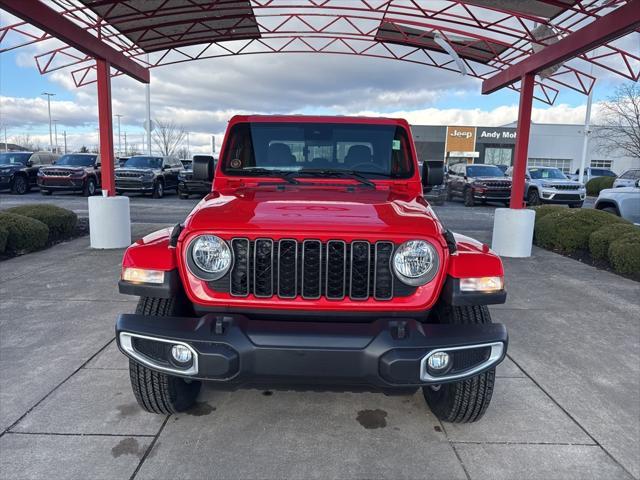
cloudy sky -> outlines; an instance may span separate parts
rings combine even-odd
[[[487,96],[480,95],[480,81],[450,72],[396,61],[336,55],[284,54],[280,55],[255,55],[206,60],[152,69],[151,93],[153,118],[174,120],[190,132],[189,139],[192,152],[207,152],[211,136],[215,134],[217,149],[228,120],[234,113],[302,113],[383,115],[407,118],[413,124],[438,125],[474,125],[497,126],[517,120],[517,93],[506,90]],[[46,99],[40,95],[43,91],[56,93],[51,105],[53,118],[58,120],[58,142],[62,145],[62,132],[66,131],[69,148],[97,145],[97,113],[95,84],[75,89],[69,72],[59,71],[41,77],[32,58],[39,48],[51,49],[50,45],[27,47],[0,55],[0,128],[6,127],[8,141],[27,135],[48,146],[48,121]],[[128,144],[142,144],[145,113],[145,90],[143,85],[124,77],[117,77],[112,84],[113,114],[122,114],[122,143],[126,131]],[[582,123],[584,119],[586,97],[564,89],[552,107],[536,101],[533,115],[534,121],[544,123]],[[595,92],[596,103],[611,94],[616,82],[609,77],[598,83]]]

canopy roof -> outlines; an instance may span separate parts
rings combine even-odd
[[[199,59],[266,53],[324,53],[385,58],[456,71],[463,69],[471,76],[486,79],[541,50],[625,4],[626,0],[470,0],[463,1],[397,0],[50,0],[46,3],[62,15],[122,53],[149,68]],[[636,30],[543,73],[537,80],[536,98],[552,104],[562,86],[587,94],[594,84],[590,63],[637,82],[640,77],[640,32]],[[41,74],[69,67],[77,86],[95,82],[95,65],[90,57],[69,46],[61,46],[48,35],[24,22],[16,22],[0,28],[0,52],[37,42],[50,42],[53,46],[35,57]]]

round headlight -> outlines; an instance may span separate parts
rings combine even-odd
[[[434,247],[429,242],[422,240],[412,240],[404,243],[397,249],[393,257],[393,269],[399,280],[408,285],[417,286],[424,285],[433,279],[437,273],[439,262],[438,255]]]
[[[216,280],[224,276],[231,266],[232,262],[232,253],[227,243],[218,237],[213,235],[201,235],[191,242],[188,254],[188,262],[194,274],[199,277],[208,280]]]

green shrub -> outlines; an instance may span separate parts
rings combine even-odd
[[[609,260],[613,270],[619,273],[640,277],[640,232],[632,232],[624,235],[619,239],[611,243],[608,253]]]
[[[9,234],[8,230],[4,227],[0,225],[0,253],[4,253],[6,249],[7,242]]]
[[[536,243],[545,248],[552,248],[567,253],[572,253],[578,250],[586,250],[589,246],[589,238],[592,233],[604,226],[619,223],[629,223],[618,217],[602,211],[589,209],[583,209],[571,210],[567,209],[563,212],[559,211],[545,215],[535,226],[535,235]]]
[[[619,239],[624,235],[628,233],[636,232],[640,233],[640,229],[631,224],[625,223],[618,223],[620,224],[607,225],[593,232],[589,237],[589,250],[592,257],[596,259],[607,259],[610,244]]]
[[[566,207],[558,205],[542,205],[538,206],[532,207],[530,208],[535,211],[536,215],[536,221],[542,218],[548,214],[562,210],[566,210]]]
[[[49,242],[67,238],[71,236],[77,223],[77,216],[73,211],[52,205],[48,204],[30,204],[11,208],[6,210],[6,212],[26,216],[40,221],[49,227]]]
[[[612,188],[615,177],[596,177],[588,181],[586,185],[587,194],[593,196],[598,196],[601,190],[609,188]]]
[[[15,253],[33,251],[41,248],[46,245],[49,233],[47,225],[35,219],[12,213],[0,212],[0,227],[6,229],[8,233],[6,244],[6,251]]]

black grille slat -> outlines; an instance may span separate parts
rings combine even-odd
[[[340,300],[347,297],[353,300],[366,300],[371,297],[377,300],[389,300],[396,296],[409,296],[415,292],[415,287],[398,288],[404,285],[395,281],[389,264],[394,250],[394,243],[382,240],[374,245],[361,239],[348,243],[341,240],[332,240],[325,243],[314,239],[299,241],[292,239],[273,240],[268,238],[261,238],[251,241],[247,238],[234,238],[230,242],[234,257],[234,263],[230,272],[221,279],[214,282],[209,282],[209,286],[216,291],[227,292],[236,297],[245,297],[252,294],[257,297],[266,298],[276,296],[283,299],[292,299],[300,297],[308,301],[324,297],[330,300]]]
[[[393,244],[390,242],[377,242],[375,246],[375,254],[374,285],[374,297],[378,300],[390,300],[393,296],[393,275],[390,269],[390,262],[393,251]]]
[[[230,276],[230,293],[235,296],[247,296],[249,293],[249,249],[250,245],[248,239],[233,239],[231,243],[234,255],[234,267]]]
[[[321,297],[321,268],[322,246],[321,242],[316,240],[304,240],[302,248],[302,296],[307,299],[316,299]]]
[[[345,297],[346,285],[346,261],[347,257],[346,248],[346,243],[342,241],[330,241],[327,243],[326,266],[326,287],[325,296],[329,299],[342,299]]]
[[[253,292],[256,297],[272,297],[274,292],[273,285],[273,269],[274,251],[273,253],[274,243],[272,239],[257,239],[255,243],[253,255],[254,261],[253,280],[254,278]]]
[[[369,242],[363,241],[356,241],[351,244],[351,257],[350,288],[350,298],[360,300],[366,300],[369,296],[370,272],[371,257]]]
[[[280,240],[278,254],[278,296],[282,298],[295,298],[297,295],[297,257],[298,243],[294,240]]]

